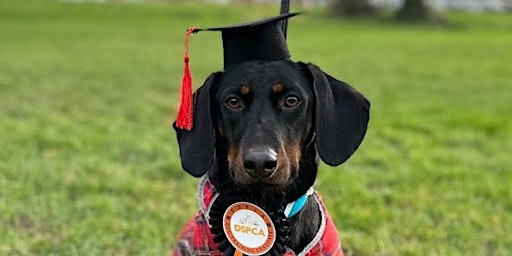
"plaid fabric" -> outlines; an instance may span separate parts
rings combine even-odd
[[[320,255],[327,256],[343,256],[343,251],[342,251],[338,233],[334,224],[331,218],[327,212],[325,207],[319,196],[317,195],[322,208],[324,209],[324,215],[326,223],[325,229],[322,235],[321,240],[316,243],[314,247],[306,252],[305,256],[316,256]]]
[[[224,254],[216,249],[216,245],[213,241],[213,237],[211,233],[207,223],[202,213],[199,210],[192,219],[189,220],[181,234],[172,254],[172,256],[208,256],[221,256]]]
[[[207,181],[201,183],[199,194],[200,205],[202,209],[196,212],[195,216],[188,221],[179,238],[171,255],[174,256],[221,256],[224,254],[217,249],[205,217],[208,213],[208,208],[214,197],[215,193],[213,186]],[[315,191],[315,196],[321,207],[324,217],[322,226],[319,231],[324,233],[317,235],[299,256],[343,256],[338,233],[319,195]],[[294,256],[293,252],[287,252],[283,255],[290,256]]]

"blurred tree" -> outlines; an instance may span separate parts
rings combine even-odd
[[[370,4],[368,0],[336,0],[332,2],[332,13],[335,15],[350,16],[354,16],[375,15],[375,8]]]
[[[443,18],[436,13],[427,6],[423,0],[405,0],[401,8],[399,8],[395,15],[395,18],[400,21],[409,22],[419,22],[440,23],[444,23]]]

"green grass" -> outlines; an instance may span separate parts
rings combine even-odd
[[[203,27],[232,24],[272,15],[278,11],[276,6],[217,6],[189,3],[108,4],[8,1],[0,1],[0,255],[168,255],[183,225],[196,209],[195,192],[197,181],[181,170],[176,143],[170,124],[174,120],[182,70],[183,40],[185,29],[192,25]],[[456,13],[449,16],[453,26],[446,28],[399,25],[371,20],[336,20],[321,16],[321,10],[292,19],[289,30],[289,45],[294,59],[315,62],[327,72],[352,84],[372,101],[372,114],[368,133],[362,146],[346,164],[333,168],[322,165],[316,187],[321,193],[338,227],[344,247],[356,255],[509,255],[512,251],[512,175],[511,171],[512,129],[511,15],[466,14]],[[220,35],[205,32],[192,36],[190,48],[195,87],[201,84],[208,74],[222,68]]]

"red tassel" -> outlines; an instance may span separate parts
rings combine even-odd
[[[178,114],[176,121],[176,126],[181,129],[191,130],[193,125],[193,104],[192,83],[192,79],[190,71],[188,49],[188,43],[190,34],[196,31],[194,27],[187,30],[185,38],[185,45],[184,68],[184,74],[182,79],[181,90],[180,102],[180,106]]]

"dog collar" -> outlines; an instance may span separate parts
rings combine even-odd
[[[202,177],[202,178],[199,184],[198,193],[198,197],[199,207],[202,213],[206,216],[209,216],[211,204],[219,195],[215,190],[215,189],[208,179],[207,175]],[[287,204],[287,205],[278,211],[283,212],[286,218],[291,218],[301,210],[305,205],[309,196],[314,194],[314,190],[313,187],[310,187],[305,194],[300,197],[296,200]],[[207,217],[207,221],[209,218]]]
[[[281,209],[281,210],[287,218],[291,218],[292,217],[300,211],[304,206],[306,202],[308,197],[314,193],[314,191],[313,187],[310,187],[305,194],[300,197],[296,200],[287,204],[284,209]]]

